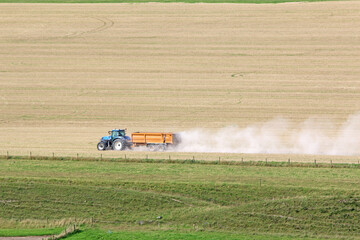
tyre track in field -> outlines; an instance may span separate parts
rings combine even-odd
[[[104,31],[114,26],[114,21],[106,17],[96,17],[88,16],[87,19],[94,19],[98,21],[101,25],[88,29],[90,30],[78,31],[65,35],[46,37],[31,37],[21,38],[17,40],[28,41],[49,41],[59,39],[66,39],[83,38],[87,35]],[[52,28],[51,30],[57,30],[53,28]]]
[[[114,21],[111,20],[111,19],[104,17],[87,17],[90,18],[97,20],[103,24],[99,26],[94,28],[87,31],[76,32],[68,35],[64,36],[64,38],[70,38],[81,37],[85,35],[94,33],[101,32],[112,27],[114,25]]]

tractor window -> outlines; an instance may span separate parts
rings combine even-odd
[[[120,130],[119,132],[120,136],[125,136],[125,131],[124,130]]]
[[[118,137],[119,136],[119,132],[117,131],[113,131],[112,133],[112,137],[113,139]]]

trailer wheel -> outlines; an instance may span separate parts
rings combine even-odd
[[[100,151],[102,151],[106,150],[106,143],[102,141],[97,144],[97,149]]]
[[[114,141],[113,144],[113,149],[117,151],[121,151],[125,149],[125,146],[124,141],[123,141],[119,139],[118,139]]]
[[[151,144],[149,144],[145,147],[147,147],[149,151],[156,151],[156,149],[155,145]]]

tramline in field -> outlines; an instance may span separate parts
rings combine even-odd
[[[180,138],[178,134],[172,133],[150,132],[135,132],[130,135],[132,137],[126,136],[126,129],[114,129],[108,132],[109,136],[103,136],[97,146],[98,151],[111,150],[121,151],[127,149],[133,149],[133,147],[137,147],[144,146],[153,151],[165,150],[169,147],[174,147],[180,142]]]

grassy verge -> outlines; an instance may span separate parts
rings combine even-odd
[[[360,230],[358,223],[360,216],[360,192],[358,186],[360,177],[358,168],[340,168],[276,167],[249,165],[191,164],[175,163],[171,164],[143,162],[81,161],[67,161],[11,159],[0,159],[0,224],[3,228],[46,227],[65,226],[72,223],[121,231],[125,230],[142,232],[155,231],[160,235],[168,231],[197,233],[228,232],[250,236],[255,233],[260,235],[271,236],[281,235],[296,238],[312,237],[317,238],[358,238]]]
[[[63,228],[59,227],[61,228],[51,228],[31,229],[0,229],[0,237],[23,236],[37,236],[52,235],[56,235],[63,231]]]
[[[253,3],[257,4],[266,3],[273,3],[296,2],[314,2],[329,1],[333,0],[0,0],[0,3],[140,3],[153,2],[168,3],[173,2],[196,3]]]
[[[225,239],[230,240],[259,240],[263,239],[274,240],[284,240],[297,239],[290,236],[272,236],[266,235],[248,234],[225,233],[217,232],[193,232],[189,233],[168,231],[137,232],[123,231],[118,231],[114,232],[95,229],[84,230],[80,233],[67,238],[65,239],[74,240],[80,240],[84,239],[91,240],[103,239],[114,240],[135,240],[139,239],[146,240],[179,240],[183,239],[192,240],[221,240]],[[310,237],[305,239],[311,239]]]

